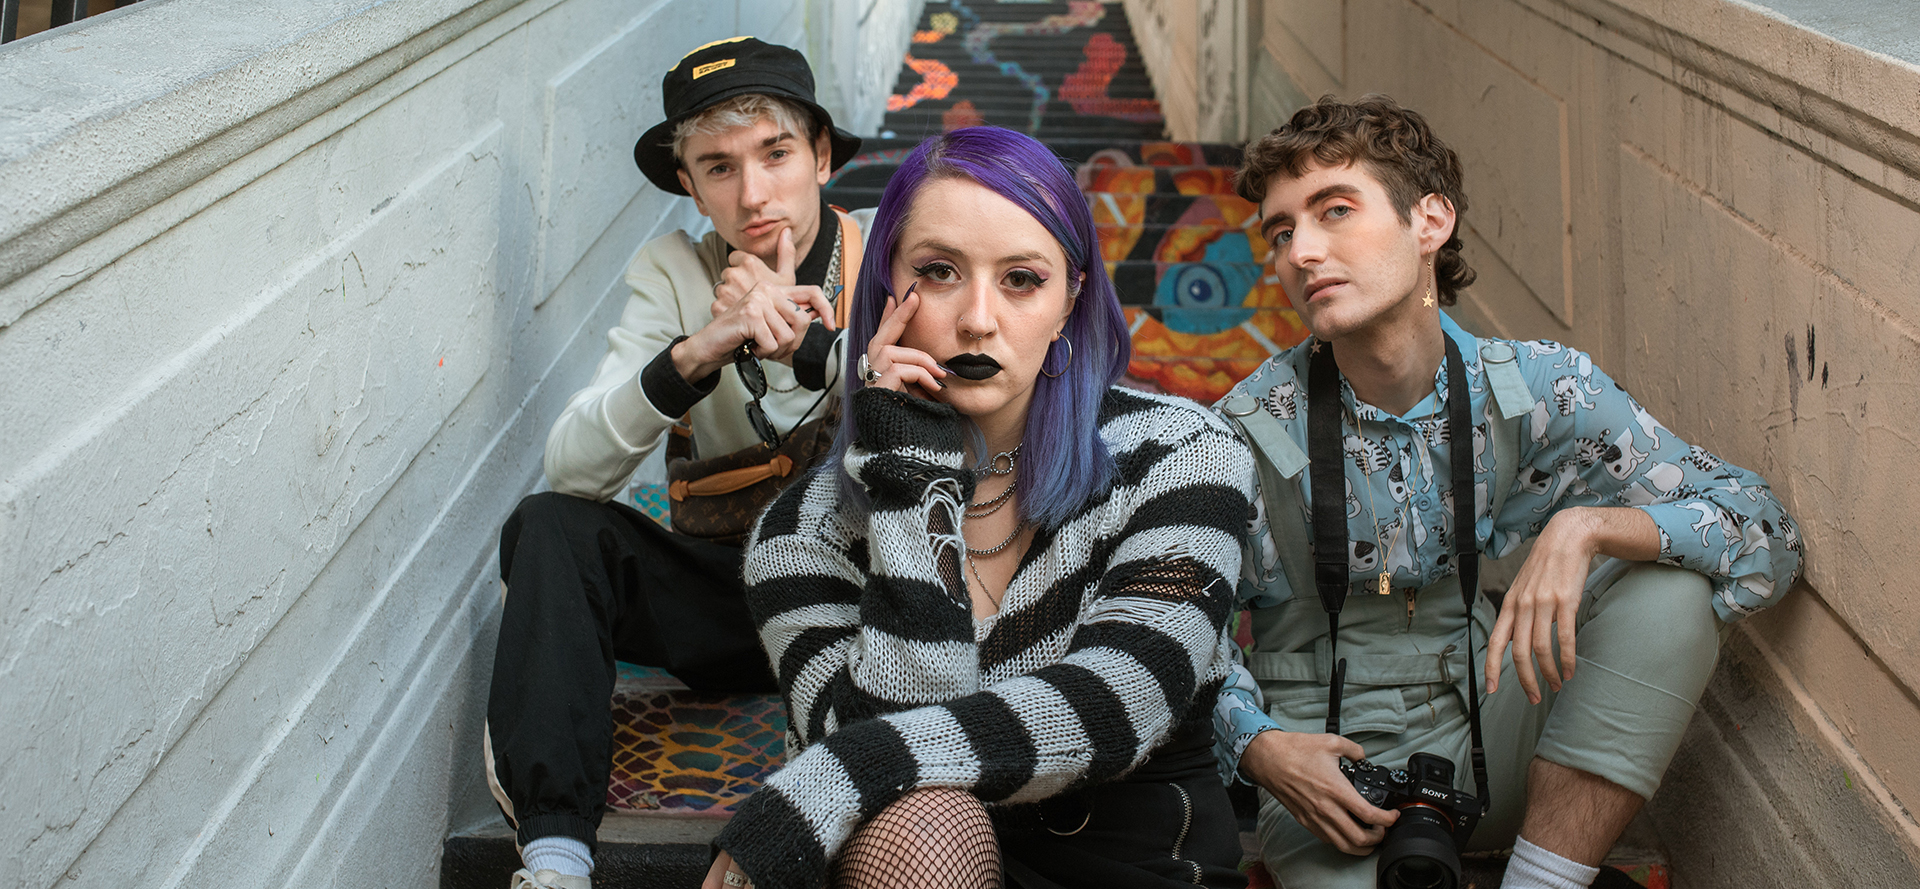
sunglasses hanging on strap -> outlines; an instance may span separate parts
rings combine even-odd
[[[741,344],[734,357],[734,369],[751,400],[744,406],[748,422],[761,443],[709,459],[695,459],[688,417],[670,428],[667,455],[669,508],[674,532],[735,546],[742,544],[760,513],[779,493],[827,455],[839,425],[837,401],[824,415],[801,422],[783,435],[773,423],[761,403],[769,389],[764,369],[750,342]],[[835,305],[836,329],[845,330],[862,254],[859,228],[843,210],[832,208],[838,221],[836,258],[841,282],[826,281],[829,292],[836,283],[845,284]],[[816,399],[805,415],[810,417],[833,392],[830,384]]]

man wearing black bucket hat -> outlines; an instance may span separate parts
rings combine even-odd
[[[710,458],[778,443],[833,408],[843,359],[835,307],[857,273],[863,233],[860,221],[825,204],[819,189],[860,147],[814,100],[813,77],[802,54],[746,36],[700,46],[680,60],[663,80],[664,120],[647,131],[633,148],[636,165],[662,191],[691,197],[715,230],[699,239],[678,230],[645,244],[626,271],[631,296],[590,385],[574,394],[549,434],[544,465],[552,490],[521,502],[501,532],[501,573],[507,591],[488,707],[487,759],[494,796],[515,826],[526,868],[514,875],[512,887],[586,888],[610,771],[612,727],[608,706],[617,660],[664,668],[696,690],[772,690],[776,687],[744,604],[739,543],[667,531],[623,501],[635,471],[684,417],[697,458]]]

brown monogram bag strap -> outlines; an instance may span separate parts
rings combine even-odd
[[[666,447],[666,461],[671,462],[677,459],[691,459],[693,455],[691,436],[690,413],[684,415],[670,426]]]

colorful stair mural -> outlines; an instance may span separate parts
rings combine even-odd
[[[1238,146],[1165,142],[1163,120],[1120,5],[1095,2],[1044,3],[930,2],[895,84],[880,138],[866,138],[863,152],[840,170],[827,188],[828,201],[850,209],[874,206],[896,165],[924,137],[980,122],[1022,130],[1046,142],[1073,169],[1100,231],[1103,257],[1126,307],[1134,347],[1126,384],[1212,403],[1266,358],[1306,338],[1305,331],[1270,267],[1269,246],[1257,236],[1257,208],[1233,194],[1232,175],[1241,158]],[[659,671],[623,664],[612,702],[617,732],[609,810],[640,816],[727,818],[783,760],[785,716],[778,696],[697,694]],[[1484,858],[1470,862],[1466,885],[1496,887],[1504,863]],[[634,490],[635,505],[666,525],[665,493],[653,485]],[[1621,866],[1644,885],[1666,889],[1668,878],[1663,864]],[[1252,856],[1244,867],[1250,889],[1276,885]]]

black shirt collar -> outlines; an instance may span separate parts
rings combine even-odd
[[[796,285],[824,285],[827,272],[833,253],[839,227],[837,215],[822,197],[818,218],[817,233],[809,252],[795,268]]]
[[[839,218],[823,197],[820,204],[818,230],[809,252],[795,267],[795,284],[823,286],[832,257],[839,228]],[[730,253],[739,249],[730,245]]]

